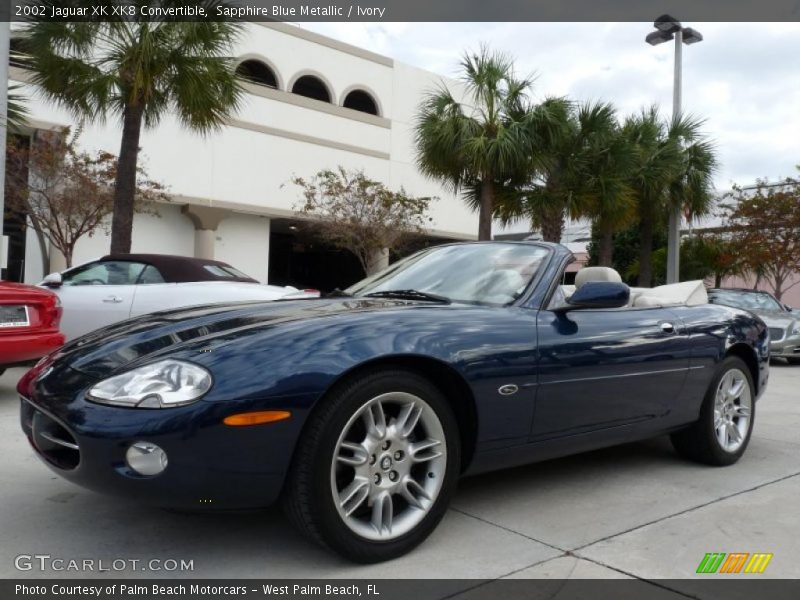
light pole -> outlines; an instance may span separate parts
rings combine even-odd
[[[682,44],[692,44],[702,41],[703,37],[699,32],[691,28],[683,27],[681,23],[669,15],[663,15],[654,21],[655,30],[646,36],[646,42],[654,46],[675,39],[674,62],[673,107],[673,119],[679,118],[681,111],[682,89]],[[667,283],[675,283],[679,281],[681,207],[678,205],[670,208],[668,229],[667,268]]]
[[[7,129],[9,48],[10,44],[10,22],[0,20],[0,274],[2,270],[2,265],[5,259],[4,255],[3,240],[4,210],[4,194],[6,143]]]

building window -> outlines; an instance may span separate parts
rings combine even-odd
[[[306,75],[297,79],[290,92],[303,96],[329,103],[331,102],[331,95],[324,82],[317,77],[310,75]]]
[[[253,59],[249,59],[244,61],[237,66],[236,71],[236,75],[245,80],[254,84],[277,89],[278,87],[277,77],[272,69],[261,61]]]
[[[347,94],[342,105],[346,108],[378,116],[378,110],[376,102],[370,94],[362,90],[353,90]]]

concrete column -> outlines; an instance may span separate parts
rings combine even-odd
[[[384,248],[373,253],[368,262],[367,269],[367,275],[371,275],[383,270],[389,266],[389,250]]]
[[[197,258],[214,259],[215,253],[216,231],[211,229],[196,229],[194,241],[194,256]]]
[[[229,214],[226,210],[218,208],[192,205],[184,205],[182,208],[182,213],[189,217],[192,221],[195,227],[195,235],[194,254],[196,258],[214,259],[215,254],[216,236],[216,232],[220,222]]]

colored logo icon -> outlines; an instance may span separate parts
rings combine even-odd
[[[763,573],[774,555],[770,553],[706,553],[697,568],[696,573],[705,574],[758,574]]]

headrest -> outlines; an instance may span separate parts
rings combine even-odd
[[[576,288],[580,288],[584,284],[589,281],[598,282],[611,282],[622,283],[621,275],[615,270],[608,267],[594,266],[592,267],[585,267],[577,272],[575,279],[575,284]]]

